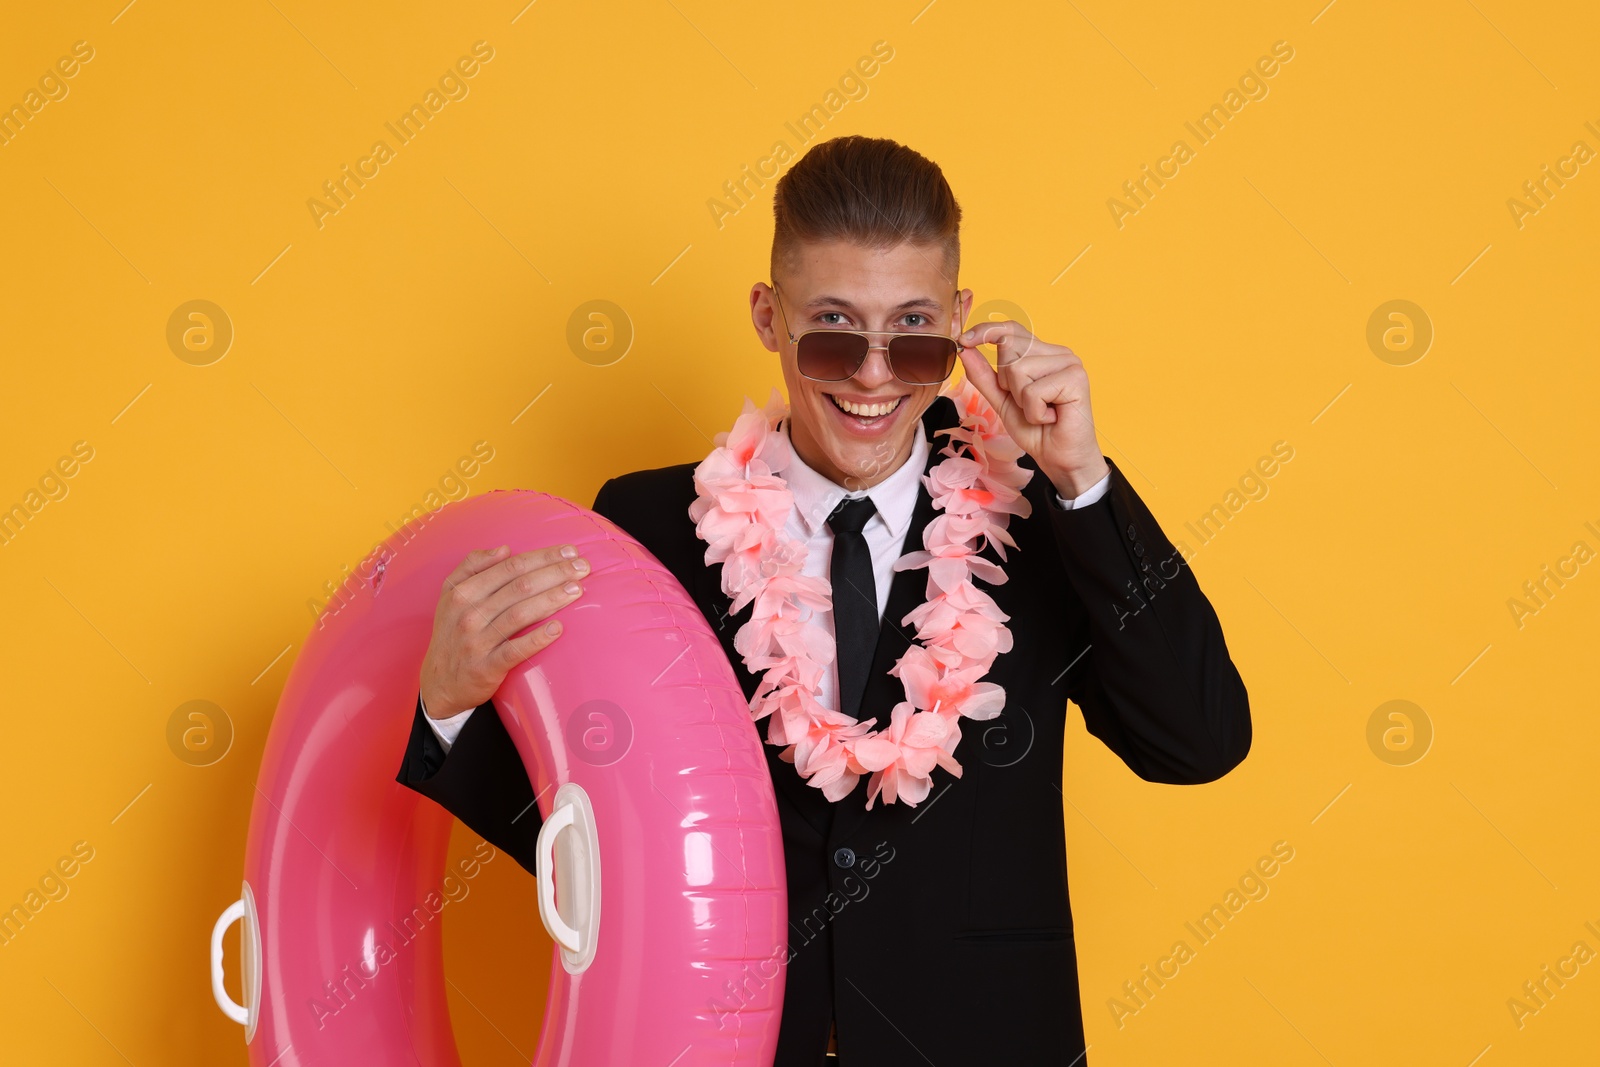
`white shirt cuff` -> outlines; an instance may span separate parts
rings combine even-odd
[[[1059,493],[1055,494],[1057,503],[1065,510],[1070,510],[1086,507],[1095,503],[1103,497],[1109,488],[1111,477],[1109,473],[1077,497],[1070,500],[1062,497]]]
[[[444,751],[448,753],[468,718],[477,709],[470,709],[449,717],[437,719],[427,715],[425,705],[419,695],[419,704],[429,725],[439,740]]]

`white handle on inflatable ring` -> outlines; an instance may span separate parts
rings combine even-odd
[[[536,845],[536,875],[540,916],[547,930],[562,949],[562,962],[567,971],[575,974],[585,970],[594,959],[599,921],[600,887],[600,856],[593,809],[586,792],[578,784],[570,782],[558,788],[550,817],[541,826]],[[570,925],[556,906],[556,850],[561,832],[570,831],[562,843],[562,898],[573,921]]]
[[[560,831],[574,825],[575,809],[570,803],[556,809],[542,827],[538,838],[536,872],[540,915],[551,935],[562,947],[571,952],[581,951],[581,934],[564,921],[557,910],[554,897],[554,859],[555,837]]]
[[[210,967],[213,996],[218,1006],[226,1016],[234,1022],[244,1026],[248,1023],[249,1013],[247,1008],[233,1001],[225,987],[223,971],[224,954],[223,939],[226,930],[235,922],[245,918],[245,903],[242,898],[232,903],[222,914],[214,925],[211,937]]]
[[[213,996],[218,1006],[229,1019],[246,1027],[245,1041],[248,1045],[254,1038],[259,1021],[259,1004],[262,985],[262,951],[259,919],[254,896],[249,881],[244,881],[242,895],[223,912],[213,927],[210,946],[210,970]],[[234,922],[242,922],[240,968],[243,1005],[233,1001],[225,987],[223,971],[223,939],[227,930]]]

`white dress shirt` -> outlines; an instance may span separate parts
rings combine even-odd
[[[868,489],[850,492],[809,467],[792,447],[790,466],[781,473],[795,502],[786,522],[784,534],[807,545],[807,558],[802,573],[814,577],[826,577],[831,559],[833,535],[826,521],[843,498],[871,497],[876,509],[861,531],[872,555],[879,618],[885,611],[894,574],[891,566],[900,557],[907,528],[913,514],[931,447],[925,427],[920,426],[907,460],[887,478]],[[447,753],[474,708],[447,718],[427,720]],[[1052,493],[1063,511],[1086,507],[1098,501],[1109,488],[1110,474],[1071,501]],[[835,708],[838,688],[836,663],[827,666],[816,697],[825,707]],[[819,617],[822,625],[833,635],[834,622],[831,611]],[[788,419],[779,428],[788,438]]]

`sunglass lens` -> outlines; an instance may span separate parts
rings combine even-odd
[[[936,384],[944,382],[954,369],[957,345],[951,338],[941,335],[899,335],[890,341],[889,352],[892,369],[899,379],[909,384]]]
[[[863,363],[869,343],[866,337],[858,334],[823,332],[809,332],[800,337],[797,348],[797,368],[802,375],[815,380],[830,381],[841,381],[851,378]]]

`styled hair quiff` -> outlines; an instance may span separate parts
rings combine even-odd
[[[817,143],[779,179],[774,194],[774,233],[770,267],[775,280],[780,268],[792,268],[799,244],[810,241],[845,240],[874,249],[886,249],[907,242],[941,247],[951,288],[956,286],[960,258],[959,229],[961,210],[939,166],[917,152],[890,139],[848,135]]]

